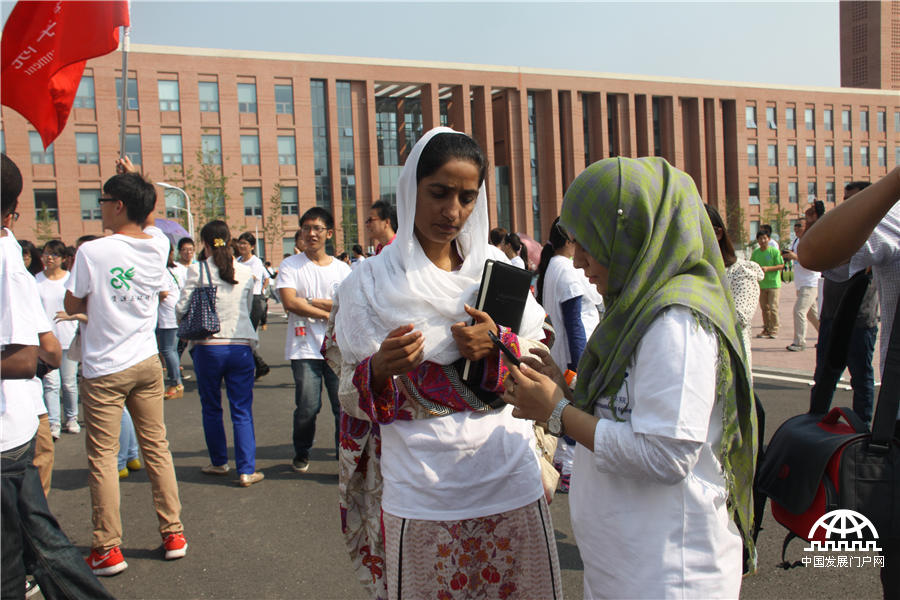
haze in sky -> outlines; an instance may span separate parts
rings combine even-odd
[[[838,2],[691,2],[505,2],[483,3],[441,2],[175,2],[132,0],[132,43],[455,62],[694,78],[802,86],[839,86]],[[14,3],[2,2],[4,23]]]

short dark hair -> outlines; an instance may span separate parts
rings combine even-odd
[[[817,218],[822,216],[825,211],[825,207],[824,203],[820,200],[815,200],[813,203],[813,208]],[[862,187],[857,189],[863,189]],[[865,184],[868,185],[868,183]]]
[[[50,240],[43,245],[42,252],[54,254],[61,257],[65,256],[67,250],[66,246],[62,241],[58,240]]]
[[[871,182],[865,181],[851,181],[845,185],[844,190],[849,191],[854,190],[861,191],[870,185],[871,185]]]
[[[757,232],[756,237],[757,241],[761,236],[771,237],[771,233],[766,231],[762,226],[761,226]]]
[[[196,245],[195,244],[194,240],[190,237],[183,237],[178,241],[177,245],[177,249],[180,251],[186,244]]]
[[[0,155],[2,163],[0,176],[2,188],[0,188],[0,202],[2,202],[2,216],[5,217],[16,210],[19,196],[23,186],[23,182],[20,170],[14,162],[4,153]]]
[[[506,239],[507,230],[503,228],[498,227],[490,230],[489,235],[489,243],[492,245],[497,246]]]
[[[76,248],[84,243],[95,240],[99,238],[99,236],[92,234],[86,234],[77,238],[76,243]]]
[[[483,183],[487,167],[487,160],[482,150],[476,141],[467,135],[456,133],[440,133],[432,137],[428,142],[422,152],[417,165],[416,176],[417,185],[424,178],[433,174],[451,159],[458,159],[473,163],[479,170],[479,187]]]
[[[363,254],[363,249],[361,245],[359,244],[354,244],[352,247],[352,251],[356,254],[362,255]]]
[[[255,253],[257,241],[254,235],[250,232],[243,232],[238,238],[238,240],[242,240],[247,242],[252,248],[252,252]]]
[[[392,230],[396,232],[398,227],[396,208],[386,201],[384,200],[379,200],[372,204],[371,209],[377,212],[379,219],[384,220],[390,220]]]
[[[103,191],[114,199],[119,200],[125,205],[128,219],[132,222],[142,224],[155,208],[156,200],[156,190],[152,183],[137,173],[116,174],[104,183]]]
[[[763,233],[769,237],[772,237],[772,230],[773,232],[771,225],[767,224],[762,224],[759,228],[757,235],[758,238],[759,233]]]
[[[303,213],[299,220],[300,227],[306,222],[320,219],[325,225],[327,229],[334,229],[334,220],[332,214],[325,208],[314,206]]]

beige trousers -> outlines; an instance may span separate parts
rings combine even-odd
[[[799,346],[805,346],[807,327],[807,320],[818,331],[819,327],[818,308],[816,303],[818,290],[817,286],[805,286],[797,289],[797,295],[793,311],[794,331],[794,335],[793,344]]]
[[[181,507],[174,467],[168,444],[163,416],[164,388],[162,368],[156,355],[120,372],[91,379],[83,379],[80,388],[86,428],[85,440],[89,466],[89,484],[92,502],[93,537],[92,548],[102,553],[122,543],[122,526],[120,514],[120,496],[117,457],[123,405],[127,407],[131,415],[151,486],[161,535],[183,532],[183,526],[180,519]]]
[[[763,320],[763,332],[776,335],[779,327],[779,316],[778,312],[779,296],[780,288],[772,288],[770,289],[761,289],[759,299]]]
[[[33,462],[38,471],[44,493],[48,497],[51,487],[52,473],[55,455],[54,441],[50,432],[48,414],[46,413],[39,416],[39,426],[35,438],[35,448]]]

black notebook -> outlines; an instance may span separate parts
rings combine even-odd
[[[485,264],[474,308],[488,313],[497,325],[502,325],[509,328],[515,333],[519,332],[530,288],[532,273],[525,269],[519,268],[504,262],[488,260]],[[470,384],[477,383],[476,379],[480,378],[480,369],[476,369],[471,361],[465,360],[461,373],[463,380]]]

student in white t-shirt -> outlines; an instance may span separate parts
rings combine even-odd
[[[351,271],[348,265],[327,254],[325,248],[326,241],[332,238],[334,223],[332,215],[324,208],[314,207],[304,213],[300,220],[300,230],[305,251],[282,260],[276,283],[283,305],[289,316],[286,338],[285,358],[290,360],[295,383],[295,408],[293,416],[293,438],[294,456],[291,467],[298,472],[306,472],[309,466],[309,453],[314,441],[316,417],[321,408],[321,393],[324,380],[335,422],[335,448],[337,449],[340,426],[339,417],[338,378],[325,361],[321,353],[326,327],[336,290]]]
[[[59,438],[63,425],[68,433],[76,434],[80,432],[80,426],[78,422],[78,403],[77,362],[68,358],[67,352],[77,328],[77,321],[57,319],[64,310],[65,285],[71,274],[61,268],[65,246],[60,240],[51,240],[44,245],[42,255],[45,267],[43,271],[36,276],[37,287],[45,314],[52,324],[52,329],[60,344],[63,352],[59,369],[48,372],[42,379],[44,401],[48,411],[51,435],[55,438]],[[64,422],[61,418],[61,403],[64,414]]]
[[[510,232],[506,234],[499,247],[507,257],[512,265],[524,269],[528,269],[528,260],[527,251],[518,234]]]
[[[184,286],[185,279],[179,279],[174,258],[174,249],[170,247],[167,258],[166,273],[163,279],[163,286],[161,291],[157,317],[156,336],[160,354],[165,365],[166,375],[165,382],[166,386],[165,399],[175,399],[183,397],[184,390],[180,370],[180,362],[177,350],[177,335],[178,325],[175,314],[175,307],[179,299],[181,290]]]
[[[757,437],[753,396],[717,239],[691,177],[657,157],[636,159],[614,158],[597,161],[580,174],[566,192],[559,222],[576,245],[574,260],[605,299],[605,315],[584,350],[574,391],[570,390],[546,352],[540,361],[526,358],[527,368],[509,367],[513,380],[504,399],[516,406],[515,416],[547,423],[550,433],[570,435],[578,442],[569,498],[573,528],[584,566],[585,598],[738,598],[742,579],[742,537],[754,564],[752,489]]]
[[[264,292],[268,288],[269,274],[261,259],[255,253],[257,242],[256,236],[249,232],[244,232],[238,237],[236,245],[239,254],[237,261],[249,267],[253,274],[253,304],[250,317],[253,326],[258,332],[260,325],[266,323],[267,304]],[[255,375],[257,379],[269,373],[270,368],[254,348],[253,355],[255,366]]]
[[[86,428],[94,531],[89,559],[96,575],[114,575],[127,567],[121,552],[122,528],[119,510],[119,477],[116,457],[123,406],[127,405],[133,420],[153,490],[153,497],[167,559],[183,558],[187,548],[180,516],[181,509],[176,478],[163,418],[164,385],[155,332],[160,294],[169,274],[165,271],[170,242],[157,227],[143,227],[155,207],[156,193],[154,185],[133,171],[113,176],[104,185],[100,203],[104,228],[112,230],[112,235],[85,243],[78,249],[65,300],[66,313],[85,313],[89,319],[82,327],[82,371],[81,396]]]

